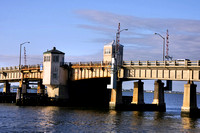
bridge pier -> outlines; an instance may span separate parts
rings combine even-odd
[[[20,104],[21,103],[21,99],[22,87],[22,81],[23,83],[22,79],[20,82],[19,80],[19,87],[17,88],[16,99],[16,104]]]
[[[134,85],[133,96],[131,104],[144,104],[144,100],[143,85],[144,83],[140,81],[142,80],[137,81],[139,82],[134,82]]]
[[[115,109],[117,105],[122,104],[122,81],[117,81],[117,85],[116,89],[112,88],[114,89],[111,89],[111,98],[109,104],[109,108],[111,109]]]
[[[27,88],[29,87],[29,82],[26,80],[21,79],[21,81],[19,81],[19,86],[17,90],[16,99],[16,104],[19,105],[24,102],[24,94],[28,93],[27,92]]]
[[[38,81],[37,94],[39,94],[44,95],[45,93],[45,87],[42,83],[42,80],[41,80],[39,81]]]
[[[5,81],[3,91],[5,93],[10,93],[10,85],[8,81]]]
[[[27,89],[29,86],[29,82],[27,80],[23,80],[25,81],[22,81],[22,94],[26,94],[27,93]]]
[[[197,111],[198,110],[197,105],[196,93],[196,89],[197,85],[192,82],[188,81],[188,83],[186,84],[184,84],[184,91],[183,102],[183,106],[181,108],[181,112],[184,113],[184,112],[186,113],[190,113],[194,111]]]
[[[155,80],[154,87],[154,98],[152,104],[157,104],[159,106],[163,106],[165,110],[166,109],[165,105],[166,107],[164,100],[164,84],[161,80],[157,80],[156,82]]]

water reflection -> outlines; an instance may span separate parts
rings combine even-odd
[[[181,118],[183,129],[192,129],[196,128],[198,124],[197,119],[192,118],[188,117],[183,117]]]
[[[165,112],[154,112],[154,120],[158,122],[161,120],[163,120]]]
[[[107,131],[115,131],[118,125],[117,111],[113,110],[111,110],[109,111],[109,115],[107,115],[107,117],[105,119],[105,128],[109,130]]]
[[[138,132],[143,132],[143,127],[142,127],[144,124],[144,119],[142,119],[144,115],[144,113],[142,112],[137,111],[133,111],[132,114],[132,124],[131,122],[133,130],[140,131]]]
[[[37,107],[29,106],[25,107],[12,105],[13,104],[0,104],[0,122],[1,132],[63,132],[95,132],[99,133],[104,132],[200,132],[200,118],[194,119],[184,116],[180,117],[180,110],[174,110],[166,112],[152,112],[126,111],[104,110],[100,110],[69,108],[64,107],[44,106],[35,106]]]
[[[54,129],[54,126],[60,124],[60,121],[56,121],[58,120],[56,119],[59,109],[59,107],[49,106],[47,107],[41,107],[41,109],[39,109],[38,108],[37,113],[35,117],[37,117],[39,124],[38,122],[38,126],[36,125],[38,128],[39,126],[40,130],[44,131],[48,131],[51,130],[52,132],[57,130]]]

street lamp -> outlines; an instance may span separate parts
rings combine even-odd
[[[115,52],[114,56],[117,60],[118,48],[119,44],[118,43],[118,36],[120,33],[120,32],[124,31],[128,31],[128,29],[124,29],[120,30],[120,31],[116,33],[116,41]],[[116,55],[115,56],[115,54],[116,54]]]
[[[117,35],[121,34],[119,33],[125,30],[127,31],[129,29],[123,29],[119,31],[116,33],[116,42],[115,46],[116,44],[115,48],[115,52],[113,52],[111,64],[112,64],[111,67],[111,78],[109,86],[108,84],[107,87],[109,89],[116,89],[117,81],[117,66],[118,62],[117,58],[118,52],[118,42],[119,44],[118,39],[119,36]]]
[[[29,43],[31,42],[23,42],[25,43],[21,43],[20,46],[20,51],[19,64],[19,70],[21,70],[21,48],[23,44]]]
[[[164,62],[165,52],[165,38],[161,35],[159,33],[155,33],[155,35],[159,35],[163,40],[163,60]]]

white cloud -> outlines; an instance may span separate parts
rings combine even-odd
[[[140,60],[162,60],[162,40],[159,36],[155,36],[154,33],[157,32],[164,36],[165,38],[166,34],[166,30],[169,29],[169,49],[170,47],[169,53],[175,58],[189,58],[192,60],[196,60],[200,59],[200,55],[198,54],[200,49],[200,45],[199,44],[200,40],[199,36],[200,36],[200,20],[178,19],[173,19],[167,18],[169,19],[151,18],[143,18],[132,16],[122,15],[116,14],[109,12],[105,12],[93,10],[80,10],[75,12],[84,19],[88,20],[92,24],[84,25],[80,24],[79,27],[97,32],[103,33],[107,38],[101,39],[103,38],[98,38],[94,39],[94,41],[98,40],[102,40],[103,45],[105,40],[109,40],[109,37],[114,36],[117,28],[117,24],[120,22],[122,28],[127,28],[130,30],[127,32],[123,32],[121,39],[121,41],[125,46],[125,56],[124,54],[125,59],[132,58]]]

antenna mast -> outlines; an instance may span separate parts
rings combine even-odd
[[[26,65],[27,60],[26,59],[26,48],[24,46],[24,64]]]
[[[167,28],[166,39],[166,54],[165,58],[168,60],[171,59],[172,61],[172,57],[170,57],[168,53],[169,51],[169,37],[168,30]]]
[[[119,22],[118,27],[116,38],[116,53],[117,55],[119,51],[119,47],[120,37],[120,24]]]

